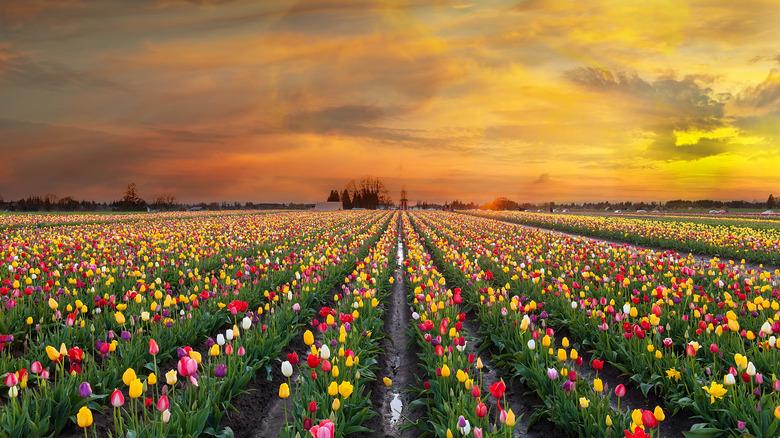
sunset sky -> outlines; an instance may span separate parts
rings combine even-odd
[[[667,1],[456,0],[358,1],[21,1],[0,1],[0,195],[7,200],[35,194],[106,200],[118,199],[128,181],[135,181],[145,199],[169,191],[182,201],[319,201],[354,177],[373,174],[385,180],[395,200],[404,185],[411,199],[485,201],[501,195],[518,201],[665,200],[678,198],[765,199],[771,191],[780,196],[780,4],[777,0]]]

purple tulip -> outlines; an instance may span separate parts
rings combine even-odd
[[[79,386],[79,394],[82,398],[86,398],[92,395],[92,390],[91,385],[87,382],[82,382]]]
[[[556,380],[558,377],[559,376],[558,371],[554,368],[548,368],[547,371],[547,377],[551,380]]]
[[[737,427],[739,431],[744,431],[746,427],[746,422],[741,420],[740,419],[737,423]]]
[[[226,377],[225,376],[227,372],[227,366],[221,363],[216,366],[214,371],[215,375],[215,377],[220,378]]]
[[[575,383],[574,382],[570,380],[566,380],[563,384],[563,390],[568,393],[569,392],[573,391],[575,387]]]
[[[458,427],[463,428],[466,426],[466,421],[465,417],[461,415],[458,420]]]

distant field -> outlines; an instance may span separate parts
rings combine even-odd
[[[559,214],[531,212],[505,211],[495,212],[489,211],[467,212],[481,216],[550,229],[636,244],[696,253],[759,263],[780,264],[780,224],[774,221],[748,218],[661,216],[645,217],[596,214]]]

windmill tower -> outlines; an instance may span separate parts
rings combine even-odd
[[[407,193],[404,187],[401,192],[401,197],[399,206],[400,210],[404,211],[408,209],[408,204]]]

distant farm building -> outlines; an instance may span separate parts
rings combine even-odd
[[[335,211],[343,209],[341,201],[332,201],[330,202],[319,202],[314,205],[314,211]]]

